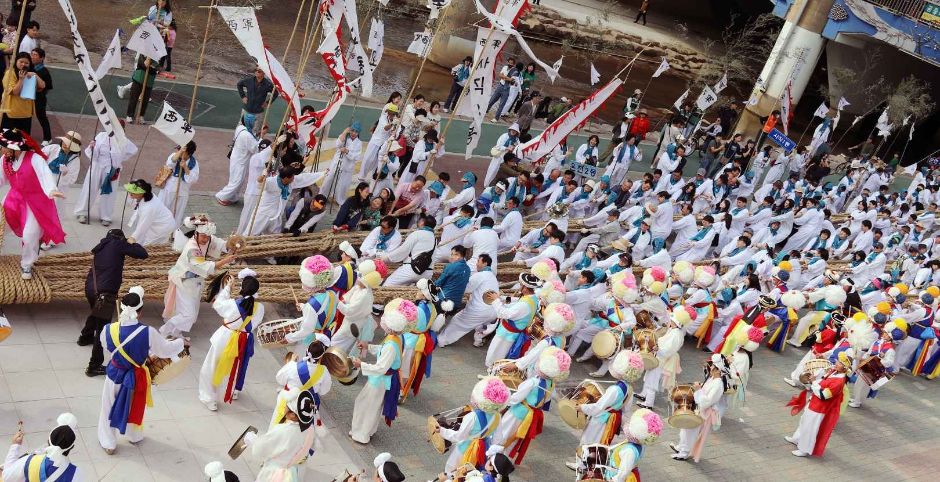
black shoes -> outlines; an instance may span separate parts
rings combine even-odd
[[[102,366],[97,366],[95,367],[88,367],[85,372],[86,376],[91,377],[102,376],[106,374],[106,369]]]
[[[89,346],[93,344],[94,343],[94,339],[95,338],[91,337],[80,336],[77,341],[78,346]]]

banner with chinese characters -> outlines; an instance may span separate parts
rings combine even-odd
[[[168,102],[164,101],[163,109],[160,115],[154,124],[155,128],[178,146],[184,146],[193,139],[195,133],[193,127],[185,120],[184,116],[180,115]]]
[[[700,110],[704,111],[705,110],[716,102],[717,96],[710,86],[705,86],[702,91],[700,95],[696,101],[696,107]]]
[[[369,63],[374,69],[380,61],[384,52],[384,21],[373,18],[371,21],[371,26],[368,43],[368,47],[370,51]]]
[[[162,36],[154,24],[149,22],[143,22],[138,27],[133,34],[127,44],[128,49],[155,60],[159,60],[167,55],[165,43]]]
[[[537,160],[548,154],[568,136],[573,131],[582,127],[601,106],[621,88],[623,80],[617,77],[589,97],[560,116],[540,134],[526,143],[519,145],[516,149],[516,155],[525,160]]]
[[[469,158],[477,146],[480,138],[482,126],[488,102],[492,94],[493,78],[497,57],[508,39],[508,34],[486,28],[480,27],[478,31],[475,58],[475,64],[476,68],[468,80],[467,95],[461,97],[457,114],[473,118],[468,133],[465,157]]]
[[[359,27],[358,14],[356,10],[356,1],[345,2],[345,15],[344,15],[349,33],[349,46],[347,50],[347,58],[346,63],[349,69],[355,72],[360,76],[356,81],[362,93],[362,95],[368,97],[372,95],[373,87],[373,76],[374,66],[371,65],[369,56],[366,53],[361,41]]]
[[[69,24],[73,45],[73,52],[75,61],[84,79],[91,102],[99,121],[110,138],[120,146],[125,146],[128,141],[115,113],[108,103],[106,99],[95,72],[91,65],[87,49],[79,32],[75,15],[69,0],[58,0]]]
[[[415,54],[422,58],[427,56],[430,51],[433,35],[430,29],[426,28],[423,32],[415,32],[413,40],[408,46],[407,51],[409,53]]]
[[[121,38],[122,31],[121,29],[117,29],[113,38],[96,71],[96,77],[100,80],[112,69],[119,69],[122,67],[121,50]]]

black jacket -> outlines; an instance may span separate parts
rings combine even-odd
[[[129,256],[136,259],[146,259],[149,255],[144,247],[136,243],[132,244],[123,239],[108,236],[103,239],[92,249],[93,259],[93,267],[89,271],[86,277],[86,294],[93,297],[96,292],[95,285],[98,293],[118,293],[122,282],[125,257]]]

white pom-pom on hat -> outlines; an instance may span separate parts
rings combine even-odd
[[[78,422],[77,417],[73,414],[69,412],[65,412],[58,416],[56,422],[57,426],[66,426],[70,427],[73,431],[77,431],[78,427]]]

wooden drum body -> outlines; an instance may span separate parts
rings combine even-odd
[[[264,321],[256,328],[256,336],[261,347],[268,349],[277,348],[283,346],[285,337],[289,334],[299,330],[303,318],[295,319],[279,319]]]
[[[633,334],[633,340],[635,349],[639,352],[644,363],[645,370],[650,370],[658,367],[659,361],[655,354],[658,352],[658,337],[653,329],[642,329],[640,330],[635,330]]]
[[[864,360],[858,365],[857,372],[862,381],[868,385],[873,390],[878,390],[894,378],[894,374],[888,372],[884,366],[880,357],[873,356]]]
[[[694,386],[686,384],[684,385],[678,385],[672,390],[670,398],[673,404],[673,413],[667,420],[670,426],[680,429],[692,429],[700,426],[703,422],[703,418],[696,413],[697,405],[694,399]]]
[[[833,366],[826,358],[817,358],[807,361],[804,366],[803,370],[799,377],[799,381],[804,385],[810,385],[815,378],[816,373],[820,370],[828,370]]]
[[[577,429],[583,429],[588,425],[589,417],[580,410],[581,405],[588,403],[595,403],[601,398],[603,391],[596,382],[585,380],[559,401],[559,413],[562,420],[571,427]]]
[[[607,482],[606,470],[610,465],[610,450],[608,446],[599,444],[579,446],[576,454],[578,461],[578,468],[576,472],[576,480],[579,482]]]
[[[426,428],[428,441],[438,453],[443,454],[449,450],[452,444],[450,441],[444,439],[436,429],[441,428],[452,430],[459,428],[462,418],[473,409],[468,405],[453,410],[433,415],[428,418]]]
[[[510,390],[516,390],[520,384],[524,382],[526,378],[526,374],[515,365],[515,360],[502,359],[495,361],[489,371],[488,375],[495,376],[501,379]]]
[[[185,371],[191,363],[191,358],[188,347],[184,347],[176,360],[165,358],[149,357],[146,364],[151,376],[151,380],[153,384],[158,385],[166,383],[175,378]]]

